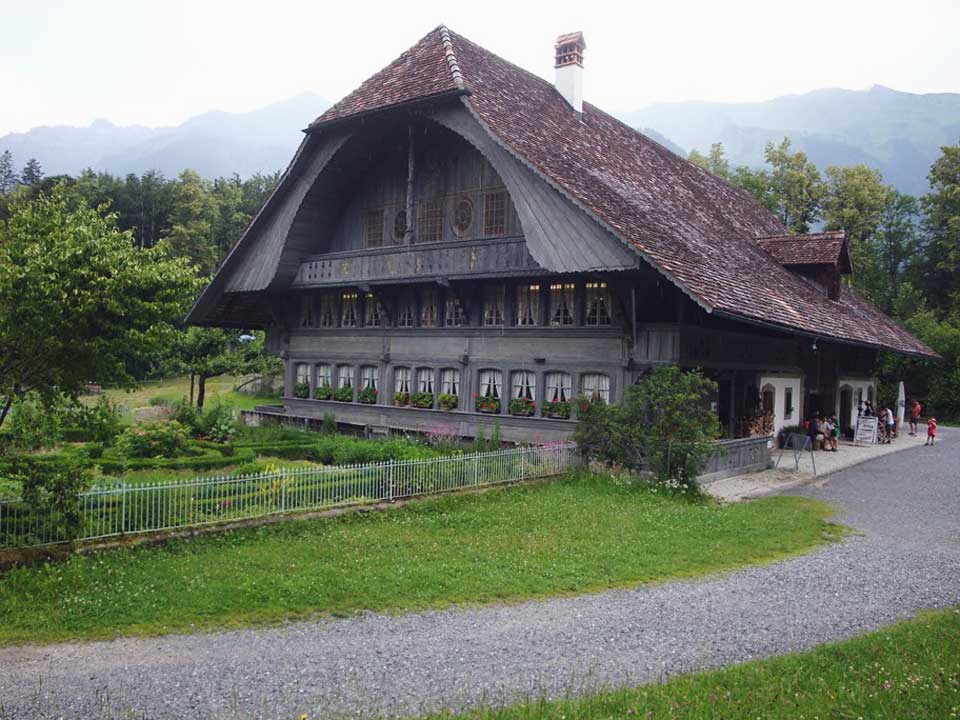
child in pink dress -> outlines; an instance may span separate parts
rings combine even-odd
[[[927,439],[926,445],[933,445],[936,436],[937,424],[936,417],[932,417],[928,420]]]

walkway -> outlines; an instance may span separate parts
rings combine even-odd
[[[606,684],[640,684],[671,675],[809,647],[886,625],[925,609],[960,604],[960,432],[944,429],[936,447],[912,449],[834,474],[826,484],[801,487],[800,492],[840,506],[840,519],[863,533],[805,557],[710,578],[523,604],[388,616],[369,614],[353,618],[233,632],[0,650],[0,716],[22,717],[285,718],[343,715],[415,714],[429,709],[508,701],[524,694],[558,694]]]

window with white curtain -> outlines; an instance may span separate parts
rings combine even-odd
[[[376,366],[363,366],[361,369],[361,389],[377,389],[379,384],[378,380],[379,372],[379,368]]]
[[[419,368],[417,371],[417,391],[423,393],[434,393],[434,372],[432,368]]]
[[[395,391],[397,393],[410,393],[410,369],[406,367],[398,367],[394,369]]]
[[[520,370],[512,372],[512,398],[534,401],[536,397],[536,375],[533,371]]]
[[[519,326],[534,326],[539,324],[540,300],[540,284],[532,284],[530,285],[521,285],[517,287],[516,324]]]
[[[416,323],[416,310],[414,298],[409,295],[404,295],[400,300],[398,304],[397,317],[397,327],[414,327]]]
[[[367,293],[365,297],[364,310],[364,325],[367,327],[381,327],[383,323],[384,314],[382,305],[378,297],[373,293]]]
[[[445,315],[444,324],[449,327],[461,327],[464,323],[464,311],[462,303],[459,297],[451,293],[447,296],[445,304]]]
[[[332,366],[324,363],[316,364],[317,387],[332,387]]]
[[[503,312],[504,302],[503,287],[499,285],[489,285],[484,288],[483,295],[483,324],[486,326],[498,326],[503,325]]]
[[[437,325],[438,311],[437,295],[435,291],[431,290],[424,290],[421,295],[421,304],[420,325],[423,327],[433,327]]]
[[[500,398],[502,385],[502,374],[500,370],[489,369],[487,370],[481,370],[479,374],[479,384],[478,393],[481,397]]]
[[[319,308],[320,307],[317,323],[319,327],[336,327],[333,297],[327,293],[320,296]]]
[[[450,368],[441,370],[441,393],[450,395],[459,396],[460,392],[460,373],[459,369]]]
[[[545,377],[546,399],[546,403],[559,402],[570,402],[572,395],[572,379],[570,374],[565,372],[548,372]]]
[[[558,283],[550,285],[550,325],[555,326],[568,326],[574,324],[575,288],[574,283]]]
[[[608,375],[596,373],[589,373],[583,375],[581,379],[581,392],[588,400],[593,401],[601,400],[608,404],[610,400],[610,380]]]
[[[300,324],[301,327],[310,328],[314,327],[316,320],[314,314],[314,299],[312,295],[308,293],[301,296],[301,301]]]
[[[307,363],[297,363],[295,370],[297,383],[309,383],[310,368]]]
[[[337,369],[337,385],[338,389],[352,387],[353,381],[353,368],[349,365],[339,365]]]
[[[346,292],[341,295],[341,327],[357,327],[359,322],[358,305],[358,293],[354,292]]]
[[[611,322],[610,310],[611,306],[609,291],[605,282],[586,283],[586,312],[585,321],[587,325],[609,325]]]

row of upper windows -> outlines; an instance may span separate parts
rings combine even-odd
[[[507,235],[511,229],[511,207],[508,194],[503,188],[493,191],[481,193],[478,198],[469,193],[418,201],[416,208],[416,222],[412,242],[419,243],[439,242],[443,240],[445,221],[449,221],[452,232],[457,238],[476,237],[499,237]],[[363,247],[369,248],[404,244],[408,229],[407,210],[396,206],[366,210],[363,214]],[[478,200],[482,211],[482,222],[478,222],[476,204]]]
[[[303,295],[301,303],[300,326],[305,328],[406,327],[462,327],[470,324],[463,300],[454,293],[446,293],[442,300],[436,289],[425,289],[417,293],[405,293],[399,297],[392,315],[387,312],[381,299],[374,293],[343,292],[338,295],[327,293],[319,296]],[[524,284],[516,287],[512,324],[523,327],[547,325],[557,327],[576,325],[578,295],[575,283],[555,283],[545,286],[538,284]],[[589,282],[584,285],[582,299],[584,306],[583,323],[588,326],[606,326],[613,323],[614,307],[606,282]],[[480,322],[483,326],[504,326],[506,293],[503,285],[488,285],[483,288]]]
[[[315,388],[352,388],[354,381],[353,366],[345,364],[335,365],[320,362],[312,367],[307,363],[297,363],[295,380],[297,384],[308,385],[313,381]],[[418,392],[434,394],[435,390],[436,370],[428,367],[414,368],[396,365],[393,369],[394,393],[406,394]],[[574,398],[573,375],[562,371],[552,371],[544,374],[545,402],[569,402]],[[610,401],[610,377],[601,373],[582,373],[577,392],[593,400]],[[537,401],[537,373],[527,370],[516,370],[510,372],[511,390],[510,398]],[[498,369],[480,369],[478,376],[477,396],[500,400],[503,396],[503,372]],[[439,377],[439,393],[460,396],[461,372],[455,368],[442,368]],[[363,364],[360,368],[360,389],[380,390],[379,366]],[[315,373],[311,379],[311,369]]]

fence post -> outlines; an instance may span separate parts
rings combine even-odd
[[[281,507],[280,509],[281,513],[285,513],[286,501],[286,472],[281,469],[279,476],[281,487]]]
[[[120,491],[121,489],[121,534],[125,534],[127,525],[126,520],[126,501],[127,491],[125,482],[121,482]]]

